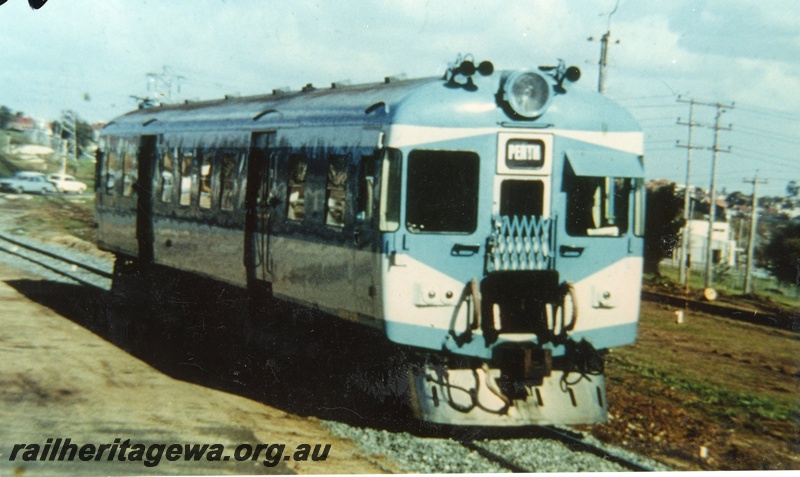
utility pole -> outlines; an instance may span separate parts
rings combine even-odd
[[[720,119],[723,112],[734,107],[733,104],[727,106],[720,103],[705,104],[716,108],[716,113],[714,129],[714,141],[711,149],[713,153],[712,160],[712,168],[710,190],[710,200],[707,241],[705,271],[705,288],[710,288],[713,283],[713,260],[712,247],[713,225],[716,213],[716,182],[717,162],[718,152],[730,152],[730,148],[722,150],[718,147],[719,141],[719,130],[732,130],[730,125],[726,128],[719,125]]]
[[[608,52],[610,36],[610,21],[611,17],[616,11],[619,4],[619,0],[617,0],[614,9],[609,13],[607,30],[601,38],[600,42],[601,46],[600,53],[600,57],[598,62],[599,66],[598,87],[598,92],[604,95],[605,91],[606,68],[608,63]],[[589,37],[588,40],[593,41],[594,37]],[[615,43],[619,43],[618,39]]]
[[[750,294],[753,290],[752,280],[751,276],[757,224],[757,184],[766,184],[767,180],[759,181],[757,175],[751,180],[744,179],[744,183],[752,183],[753,189],[751,211],[750,230],[748,244],[746,270],[744,284],[744,294]]]
[[[686,145],[676,144],[677,147],[683,147],[687,149],[686,175],[684,198],[684,229],[681,239],[680,262],[680,282],[684,285],[688,284],[687,263],[687,251],[689,244],[689,235],[690,233],[689,222],[691,218],[690,213],[690,173],[692,154],[692,149],[701,149],[702,146],[692,146],[693,130],[693,126],[704,126],[701,124],[693,122],[693,110],[696,102],[692,99],[688,101],[683,100],[679,96],[677,101],[683,103],[689,103],[690,106],[688,122],[681,122],[680,117],[676,124],[688,126],[688,137]]]
[[[600,43],[601,43],[601,47],[599,63],[598,92],[605,95],[605,83],[607,62],[608,48],[608,42],[610,35],[610,29],[602,36]]]

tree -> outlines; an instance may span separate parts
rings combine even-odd
[[[0,106],[0,129],[6,129],[9,123],[14,116],[12,112],[8,107],[4,106]]]
[[[788,198],[789,197],[797,197],[800,192],[800,184],[799,184],[794,180],[790,180],[787,185],[786,189]]]
[[[795,220],[779,227],[775,230],[771,238],[764,249],[764,254],[771,272],[779,281],[800,285],[800,222]]]
[[[73,138],[71,133],[65,129],[59,121],[54,121],[53,126],[53,130],[60,133],[62,139],[70,141],[76,141],[78,149],[78,156],[82,155],[84,151],[94,140],[94,132],[91,125],[80,119],[76,118],[75,122],[75,126],[77,130],[76,138]]]
[[[675,195],[675,183],[665,183],[649,182],[647,188],[646,216],[644,243],[644,272],[658,274],[658,263],[664,258],[670,256],[672,250],[680,244],[679,235],[680,230],[683,225],[683,198]]]

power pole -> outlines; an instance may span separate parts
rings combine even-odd
[[[600,42],[601,46],[600,53],[600,57],[598,62],[599,66],[598,87],[598,92],[604,95],[605,91],[606,68],[608,63],[608,52],[610,36],[610,21],[611,17],[616,11],[619,4],[619,0],[617,0],[614,9],[609,13],[607,30],[601,38]],[[593,41],[594,37],[589,37],[588,40]],[[618,39],[615,43],[619,43]]]
[[[711,149],[713,153],[712,160],[712,171],[710,189],[710,202],[706,253],[705,274],[705,288],[709,288],[713,285],[712,247],[713,225],[716,214],[716,182],[717,162],[718,152],[730,152],[730,148],[722,150],[718,147],[720,130],[731,130],[733,126],[721,127],[719,124],[722,113],[728,109],[732,109],[735,105],[722,105],[721,103],[705,104],[716,108],[716,113],[714,129],[714,141]]]
[[[744,179],[744,183],[751,183],[753,186],[753,190],[751,210],[750,230],[748,244],[746,270],[744,284],[744,293],[748,294],[752,293],[753,288],[751,276],[757,224],[757,184],[766,184],[767,180],[759,181],[757,175],[751,180]]]
[[[686,175],[684,198],[684,230],[681,239],[680,262],[680,282],[684,285],[688,284],[687,263],[687,251],[689,244],[689,236],[690,230],[689,226],[690,214],[690,173],[692,154],[692,149],[701,149],[702,146],[692,146],[693,131],[693,127],[704,125],[693,122],[693,110],[696,102],[692,99],[688,101],[682,100],[679,96],[677,101],[683,103],[689,103],[690,106],[688,122],[681,122],[680,117],[676,124],[688,126],[688,137],[686,145],[676,144],[677,147],[683,147],[687,149]]]
[[[610,29],[602,37],[600,43],[601,43],[601,47],[599,63],[598,91],[598,92],[605,95],[605,83],[607,62],[608,48],[608,42],[610,35]]]

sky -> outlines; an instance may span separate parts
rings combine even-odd
[[[441,75],[458,54],[472,54],[476,61],[490,60],[498,70],[552,65],[559,58],[582,69],[581,86],[596,90],[601,35],[611,32],[605,94],[629,109],[645,131],[646,176],[685,183],[688,128],[689,100],[729,106],[720,115],[718,147],[727,151],[717,153],[718,190],[751,192],[752,186],[744,182],[756,176],[769,182],[759,186],[759,195],[784,195],[789,179],[800,181],[800,157],[794,152],[800,142],[800,6],[793,0],[509,0],[498,2],[467,0],[294,0],[290,2],[262,0],[50,0],[36,11],[24,0],[8,0],[0,9],[0,104],[38,119],[58,119],[63,110],[72,109],[86,122],[106,122],[136,107],[136,98],[159,93],[166,99],[166,85],[151,74],[173,79],[168,100],[219,98],[227,94],[243,95],[267,93],[276,88],[298,89],[308,83],[324,85],[343,80],[359,83],[381,81],[386,76],[424,77]],[[708,189],[710,181],[716,107],[695,105],[692,158],[690,183]]]

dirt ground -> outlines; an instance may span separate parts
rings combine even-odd
[[[315,474],[373,474],[399,471],[389,463],[362,455],[352,442],[333,437],[315,418],[299,417],[245,397],[173,378],[104,339],[84,323],[63,317],[49,307],[30,300],[47,303],[52,299],[63,302],[63,288],[0,266],[0,394],[0,422],[4,423],[0,437],[0,475],[126,475],[283,474],[292,473]],[[284,444],[292,452],[299,444],[331,444],[330,454],[325,462],[304,462],[284,461],[273,467],[264,466],[263,459],[255,462],[218,461],[172,462],[163,457],[157,466],[149,467],[140,462],[98,460],[86,462],[23,461],[21,451],[14,462],[8,460],[15,444],[37,444],[44,447],[48,438],[68,438],[76,444],[111,444],[117,439],[148,445],[156,443],[175,443],[224,444],[227,451],[240,444]],[[79,295],[73,303],[86,303]]]

